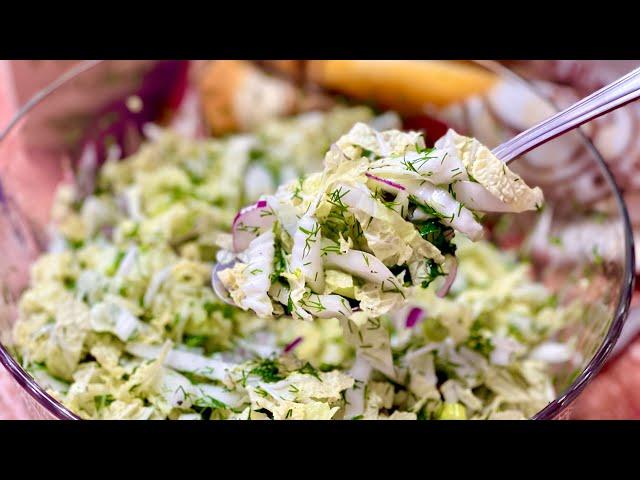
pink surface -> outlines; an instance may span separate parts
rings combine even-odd
[[[11,76],[9,62],[7,61],[0,61],[0,128],[7,124],[15,111],[17,103],[12,86],[13,82]]]
[[[14,401],[19,394],[17,385],[4,368],[0,367],[0,419],[23,419],[27,418],[26,412],[22,411],[22,403]],[[12,87],[12,80],[8,61],[0,61],[0,129],[3,129],[10,120],[16,110],[17,104]]]
[[[0,420],[25,420],[30,418],[27,413],[23,408],[22,402],[15,401],[21,393],[17,384],[5,369],[0,368]]]

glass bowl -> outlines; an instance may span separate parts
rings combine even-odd
[[[49,213],[55,189],[78,159],[88,139],[97,145],[99,159],[114,140],[125,147],[125,154],[131,153],[139,146],[141,125],[149,120],[158,121],[179,104],[189,80],[186,62],[171,61],[153,62],[97,61],[78,64],[27,102],[0,134],[0,272],[0,361],[20,386],[18,401],[30,418],[78,419],[78,417],[45,392],[11,355],[12,327],[17,318],[17,305],[21,292],[28,286],[29,266],[46,247]],[[601,156],[581,129],[550,142],[546,150],[548,155],[533,154],[512,164],[529,184],[542,186],[547,202],[542,212],[515,216],[488,216],[492,239],[507,249],[520,241],[525,233],[538,241],[523,244],[538,278],[556,293],[560,304],[567,304],[578,298],[582,306],[576,322],[563,333],[576,341],[577,355],[554,370],[557,397],[532,418],[537,419],[559,419],[571,417],[571,403],[603,366],[613,348],[625,321],[633,288],[634,249],[628,214],[620,193]],[[495,76],[502,100],[497,101],[495,91],[439,109],[429,108],[429,115],[493,147],[552,112],[554,91],[539,91],[544,85],[531,85],[507,69],[493,62],[483,61],[475,64]],[[579,246],[563,252],[552,240],[558,234],[577,239]],[[143,109],[124,121],[118,121],[120,115],[128,116],[134,91],[142,100]],[[562,155],[565,162],[555,161],[555,155]]]

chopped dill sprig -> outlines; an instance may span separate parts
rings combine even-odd
[[[242,222],[241,221],[236,229],[239,231],[241,231],[253,234],[258,234],[259,232],[259,227],[257,226],[249,226]]]
[[[326,245],[326,246],[321,248],[322,253],[323,255],[327,255],[329,253],[334,253],[341,254],[340,246],[339,242],[330,240],[330,241],[335,242],[330,245]]]
[[[445,218],[441,213],[437,211],[427,204],[423,203],[415,196],[411,195],[409,199],[416,207],[425,213],[434,217],[439,218]]]
[[[305,242],[305,246],[303,250],[303,259],[310,253],[311,245],[317,241],[317,236],[320,230],[320,226],[319,223],[315,223],[313,230],[309,230],[302,227],[298,227],[299,230],[306,235]]]
[[[441,265],[436,263],[433,259],[426,259],[425,262],[427,268],[427,272],[425,276],[420,277],[421,283],[422,288],[427,288],[437,277],[446,275],[442,269]]]
[[[319,312],[326,310],[326,307],[322,304],[318,295],[308,294],[309,295],[304,295],[300,302],[301,306],[309,308],[313,308]],[[315,296],[316,300],[315,301],[311,298]]]
[[[305,178],[306,177],[302,176],[300,177],[299,177],[297,182],[298,182],[292,195],[292,199],[294,198],[298,199],[302,201],[303,199],[301,195],[300,195],[303,189],[302,187],[304,182]]]
[[[299,373],[306,374],[313,376],[322,382],[322,380],[319,375],[318,370],[314,367],[308,362],[306,362],[298,371]]]
[[[273,359],[263,359],[253,368],[249,372],[249,374],[257,376],[261,378],[264,382],[269,383],[273,383],[283,379],[285,377],[279,373],[279,366],[277,362]]]

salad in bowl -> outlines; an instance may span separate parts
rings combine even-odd
[[[585,315],[606,317],[578,295],[562,295],[536,271],[536,259],[497,240],[501,231],[518,232],[518,218],[546,211],[543,193],[493,156],[487,146],[450,128],[436,138],[406,125],[404,113],[352,102],[315,103],[305,111],[279,111],[210,137],[182,123],[161,126],[147,122],[141,147],[125,155],[117,145],[105,150],[105,160],[88,182],[68,181],[56,188],[46,251],[30,267],[29,285],[21,295],[10,348],[15,358],[47,394],[82,419],[356,420],[524,419],[533,417],[558,397],[559,379],[568,368],[579,374],[584,363],[582,338],[573,328]],[[272,78],[262,88],[286,96]],[[97,155],[89,143],[82,153],[85,158]],[[507,214],[508,222],[496,223],[496,214]]]

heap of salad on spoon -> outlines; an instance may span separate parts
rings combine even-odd
[[[363,123],[358,123],[332,146],[325,156],[323,171],[295,180],[280,187],[274,195],[265,195],[255,204],[240,210],[233,223],[232,232],[219,252],[212,279],[215,292],[225,300],[262,317],[289,315],[296,319],[338,318],[349,331],[400,307],[415,288],[425,288],[434,283],[440,296],[444,296],[453,282],[457,267],[453,237],[457,231],[474,241],[482,238],[483,228],[480,222],[483,212],[520,212],[541,208],[544,196],[539,188],[531,188],[476,139],[460,135],[451,129],[431,147],[426,147],[421,133],[395,130],[379,131]]]

